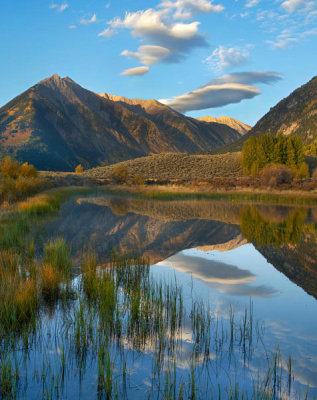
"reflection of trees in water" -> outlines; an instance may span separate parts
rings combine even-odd
[[[118,198],[114,199],[111,199],[109,203],[109,206],[114,215],[121,216],[122,216],[126,215],[129,211],[129,203],[127,199],[121,198],[122,199]]]
[[[241,230],[243,235],[248,241],[253,242],[260,246],[271,245],[278,247],[285,243],[292,244],[296,244],[300,242],[304,221],[307,215],[307,210],[301,209],[295,210],[288,214],[284,220],[277,222],[275,218],[271,221],[262,216],[258,208],[251,206],[244,209],[241,214]]]

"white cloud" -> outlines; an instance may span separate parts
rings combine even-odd
[[[78,27],[75,25],[69,25],[69,29],[75,29]]]
[[[240,73],[225,75],[217,79],[214,79],[202,87],[188,93],[168,99],[161,99],[160,102],[167,105],[180,112],[186,112],[196,110],[200,110],[219,107],[234,103],[238,103],[245,99],[250,99],[262,93],[259,88],[253,85],[255,83],[271,83],[282,78],[279,74],[271,72],[246,72],[244,73]]]
[[[223,11],[224,7],[220,4],[216,5],[212,4],[212,2],[208,0],[178,0],[174,1],[170,0],[163,0],[159,6],[169,12],[174,12],[173,19],[178,19],[185,20],[190,19],[194,16],[201,13],[215,13]]]
[[[162,103],[167,105],[180,112],[184,113],[188,111],[199,110],[218,107],[242,101],[243,99],[252,98],[261,93],[259,89],[251,85],[247,85],[231,83],[229,84],[213,85],[209,85],[170,99],[166,99],[158,100]]]
[[[92,17],[88,19],[82,18],[80,21],[80,23],[86,25],[86,24],[90,24],[96,22],[97,19],[96,14],[92,14],[94,15]]]
[[[258,3],[259,5],[260,0],[247,0],[245,7],[250,8],[251,8],[257,5]]]
[[[170,52],[167,48],[161,46],[149,45],[145,45],[139,47],[137,52],[132,52],[128,50],[124,50],[121,54],[122,55],[131,58],[139,60],[142,64],[147,65],[153,65],[161,61],[169,56]]]
[[[212,84],[237,83],[246,84],[252,84],[259,83],[268,84],[283,79],[279,73],[266,71],[268,72],[241,72],[223,75],[222,77],[214,79],[209,82]]]
[[[55,9],[60,12],[63,12],[64,11],[69,7],[67,3],[64,3],[60,5],[55,4],[57,3],[52,3],[49,7],[53,9]]]
[[[286,29],[281,32],[274,40],[269,40],[265,41],[270,45],[272,49],[284,49],[289,47],[296,43],[297,43],[306,38],[310,36],[312,36],[317,35],[317,28],[313,29],[300,32],[295,32],[289,29]]]
[[[287,0],[282,2],[281,6],[286,12],[291,13],[300,8],[309,9],[313,8],[314,4],[316,4],[315,1],[299,0]]]
[[[101,37],[107,37],[109,38],[114,36],[115,34],[116,36],[116,31],[108,27],[103,31],[101,32],[96,36]]]
[[[64,3],[66,4],[62,4],[59,9],[60,12],[62,12],[68,8],[68,4]]]
[[[239,66],[245,64],[249,57],[250,57],[250,53],[247,49],[243,49],[239,47],[233,47],[227,48],[221,45],[215,49],[211,55],[203,61],[208,64],[213,70],[217,72],[221,71],[226,68]]]
[[[149,68],[145,66],[140,66],[142,67],[139,67],[128,69],[122,72],[121,75],[126,76],[141,76],[147,74],[149,70]]]
[[[142,10],[132,13],[126,13],[124,19],[116,18],[108,23],[113,29],[122,28],[130,29],[132,36],[152,41],[156,45],[168,48],[171,52],[187,53],[193,48],[198,47],[207,46],[207,42],[203,36],[199,35],[198,30],[199,22],[185,23],[175,22],[177,23],[170,23],[166,21],[166,10],[160,10],[148,9],[144,11]]]

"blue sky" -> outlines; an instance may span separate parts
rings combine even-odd
[[[126,97],[161,100],[178,110],[194,117],[209,115],[217,116],[227,115],[252,125],[281,99],[316,75],[317,68],[317,0],[99,0],[11,0],[0,2],[0,40],[1,52],[0,75],[0,106],[41,80],[56,73],[63,77],[67,75],[82,86],[99,93],[105,92]]]

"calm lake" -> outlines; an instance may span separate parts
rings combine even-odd
[[[75,291],[81,284],[80,267],[84,254],[95,252],[101,274],[111,265],[114,253],[131,258],[141,256],[148,260],[149,267],[137,276],[143,294],[149,287],[153,288],[148,315],[133,322],[130,318],[128,288],[127,283],[118,284],[117,300],[121,308],[115,311],[117,324],[111,332],[103,329],[100,314],[78,295],[64,305],[43,306],[36,333],[27,339],[18,339],[6,358],[19,368],[19,378],[16,387],[16,399],[59,398],[64,399],[121,398],[136,399],[159,398],[276,399],[317,399],[317,208],[245,204],[230,201],[192,200],[152,200],[123,195],[100,194],[74,198],[63,204],[59,213],[43,220],[40,225],[41,237],[37,244],[39,254],[42,244],[55,237],[63,237],[71,246],[74,275],[72,284]],[[161,308],[161,318],[151,322],[153,309]],[[146,302],[141,297],[138,307],[142,308]],[[126,268],[133,270],[133,264]]]

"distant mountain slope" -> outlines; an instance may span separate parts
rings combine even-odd
[[[69,78],[61,78],[56,74],[34,86],[0,109],[0,155],[10,154],[22,161],[27,161],[44,170],[72,170],[80,163],[87,167],[93,167],[104,161],[111,163],[147,155],[151,153],[172,152],[193,153],[214,148],[234,141],[241,137],[240,133],[225,125],[216,123],[208,124],[189,118],[154,100],[131,100],[108,95],[99,95],[83,88]]]
[[[225,116],[222,116],[218,118],[209,116],[197,118],[199,121],[203,121],[209,123],[218,123],[226,125],[234,129],[240,133],[241,135],[245,135],[252,127],[239,121],[239,120]]]
[[[226,145],[211,152],[214,153],[225,153],[229,151],[240,151],[245,141],[251,136],[258,136],[262,134],[271,134],[296,135],[300,136],[305,144],[317,143],[317,76],[305,84],[297,89],[271,109],[264,117],[260,119],[257,123],[246,135],[239,139],[234,143]]]

